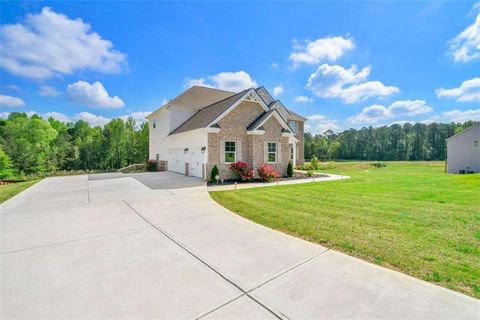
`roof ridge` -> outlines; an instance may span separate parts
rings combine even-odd
[[[234,91],[230,91],[216,88],[205,86],[198,85],[194,85],[187,89],[187,90],[191,88],[196,87],[208,89],[218,91],[226,92],[236,94]]]

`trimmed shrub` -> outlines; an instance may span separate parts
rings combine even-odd
[[[310,177],[314,176],[313,175],[313,170],[308,170],[307,172],[307,176]]]
[[[279,179],[280,175],[280,173],[272,166],[268,164],[264,163],[258,168],[258,173],[262,180],[269,182],[275,180]]]
[[[152,171],[157,171],[157,162],[158,161],[154,160],[151,159],[147,161],[146,166],[146,170],[149,171],[154,172]]]
[[[291,161],[288,163],[287,170],[287,175],[288,177],[292,177],[293,175],[293,165]]]
[[[211,182],[215,182],[216,180],[215,176],[219,175],[219,170],[217,166],[218,165],[214,165],[211,170],[210,179]]]
[[[318,158],[314,155],[313,155],[311,160],[310,163],[314,170],[318,170],[319,163],[318,162]]]
[[[245,162],[239,161],[234,163],[230,164],[229,169],[239,176],[239,178],[243,181],[249,181],[253,179],[254,173],[253,169]]]

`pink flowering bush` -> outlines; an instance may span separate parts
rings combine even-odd
[[[270,181],[277,180],[280,178],[280,173],[271,165],[264,163],[258,168],[258,173],[262,180],[270,182]]]
[[[239,161],[234,163],[230,164],[229,168],[236,174],[239,176],[242,181],[249,181],[253,179],[254,174],[254,170],[250,168],[250,166],[245,162]]]

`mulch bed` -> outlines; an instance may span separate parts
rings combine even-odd
[[[239,179],[231,179],[225,180],[224,179],[223,184],[221,180],[218,184],[215,182],[208,182],[206,186],[224,185],[232,185],[236,183],[241,184],[262,183],[266,182],[258,178],[256,178],[250,181],[243,181]],[[293,176],[291,177],[282,177],[278,180],[281,181],[288,181],[297,180],[308,179],[326,177],[328,176],[323,174],[314,173],[314,175],[309,177],[306,173],[300,172],[294,172]],[[276,181],[271,181],[274,182]]]

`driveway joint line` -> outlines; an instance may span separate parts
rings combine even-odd
[[[87,194],[88,204],[91,204],[90,197],[89,181],[88,176],[86,181],[87,183]]]
[[[247,294],[243,293],[238,296],[231,299],[217,306],[210,310],[200,314],[199,316],[195,316],[194,319],[199,319],[203,318],[212,313],[220,309],[237,300],[246,295]]]
[[[56,242],[48,244],[37,246],[25,248],[4,252],[0,252],[0,255],[4,255],[21,252],[31,250],[51,247],[54,246],[62,245],[74,242],[80,242],[78,241],[88,240],[116,235],[124,233],[128,233],[139,230],[147,228],[146,225],[145,227],[141,227],[120,231],[109,233],[103,234],[99,234],[82,238],[73,239],[64,241]]]
[[[284,319],[277,314],[277,313],[266,306],[253,297],[250,296],[246,290],[245,290],[214,267],[209,264],[203,259],[177,240],[170,235],[163,229],[155,225],[149,220],[140,213],[126,201],[123,200],[127,206],[131,208],[131,210],[162,234],[184,250],[208,268],[214,272],[226,281],[248,296],[273,315],[279,319]]]

